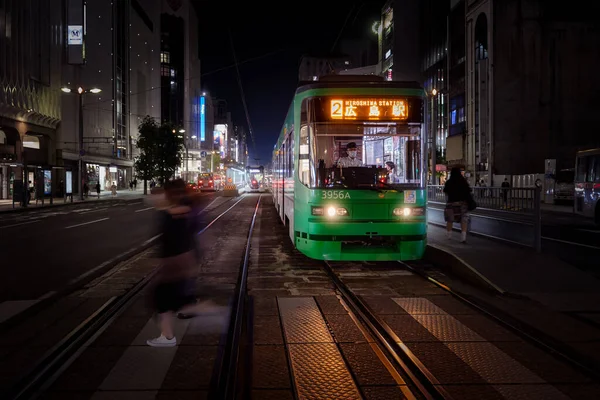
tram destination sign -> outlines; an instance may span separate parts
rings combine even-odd
[[[331,119],[336,120],[407,120],[409,116],[409,105],[406,99],[390,98],[331,98],[329,101],[329,115]]]

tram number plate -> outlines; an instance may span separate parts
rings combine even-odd
[[[351,198],[349,193],[348,192],[340,191],[323,191],[322,194],[322,199],[349,199]]]

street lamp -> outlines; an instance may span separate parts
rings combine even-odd
[[[381,25],[380,21],[375,21],[372,26],[372,32],[376,35],[380,34],[379,33],[380,23]]]
[[[98,88],[94,88],[87,90],[79,86],[77,89],[78,96],[79,120],[78,147],[78,172],[79,192],[79,196],[80,200],[83,200],[83,180],[82,171],[83,167],[82,158],[84,150],[83,149],[83,96],[87,93],[91,93],[96,94],[101,92],[102,90]],[[61,90],[65,93],[70,93],[73,91],[67,87],[62,87]]]

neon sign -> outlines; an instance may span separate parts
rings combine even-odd
[[[352,120],[357,119],[380,120],[408,120],[409,112],[407,101],[403,99],[383,99],[379,98],[371,99],[365,98],[363,99],[334,99],[330,100],[330,117],[335,120]]]
[[[200,102],[200,139],[201,141],[205,141],[205,128],[206,124],[205,115],[205,97],[201,95]]]

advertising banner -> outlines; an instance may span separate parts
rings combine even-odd
[[[44,170],[43,174],[44,180],[44,195],[51,195],[52,181],[52,171],[50,170]]]

